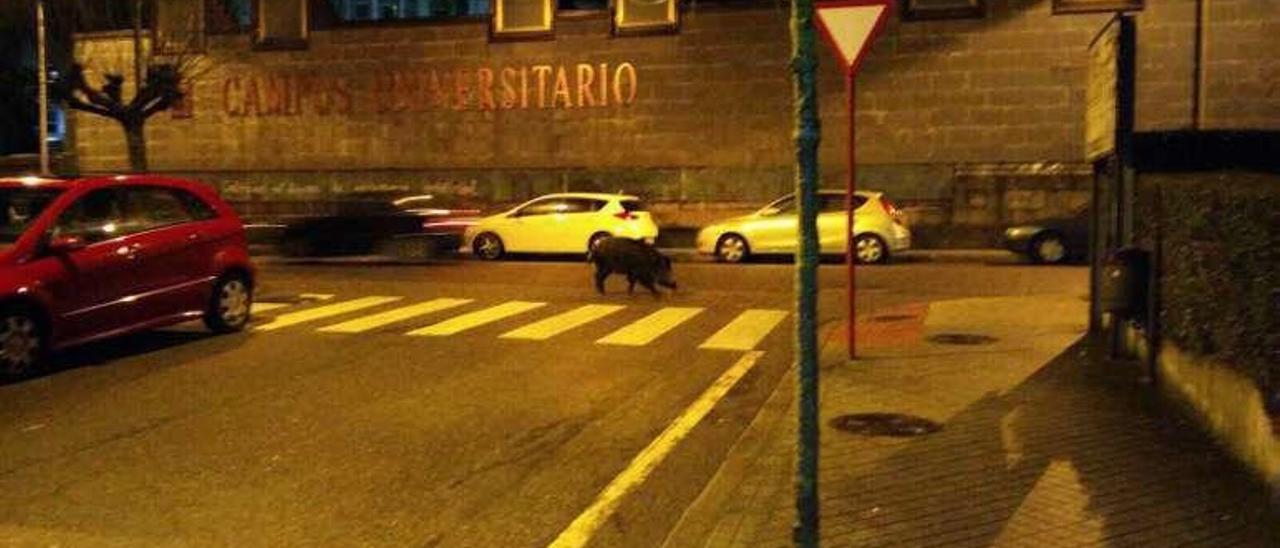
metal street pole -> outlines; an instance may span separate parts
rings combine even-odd
[[[36,9],[37,59],[39,149],[40,163],[40,175],[50,175],[50,163],[48,141],[48,92],[44,0],[36,0]]]
[[[856,187],[855,172],[855,73],[851,68],[846,74],[846,85],[848,105],[848,176],[846,184],[846,200],[845,205],[848,234],[847,239],[847,320],[848,360],[856,359],[856,312],[855,269],[856,260],[855,225],[855,211],[856,206],[855,193]]]
[[[796,301],[796,337],[799,411],[798,419],[797,466],[795,481],[797,520],[793,530],[793,540],[797,546],[808,548],[818,546],[819,516],[818,483],[819,414],[818,353],[816,328],[818,244],[816,221],[817,205],[818,153],[821,131],[819,118],[816,79],[817,58],[813,0],[792,0],[791,12],[793,92],[795,115],[796,174],[795,187],[799,208],[799,223],[795,281]]]

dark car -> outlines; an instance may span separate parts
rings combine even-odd
[[[457,251],[463,242],[463,234],[481,212],[470,200],[459,196],[427,195],[401,197],[378,195],[356,195],[333,204],[332,213],[289,217],[281,221],[280,250],[286,256],[386,255],[404,258],[419,258]]]
[[[38,368],[50,351],[103,338],[201,318],[215,333],[241,330],[249,321],[255,272],[248,253],[243,226],[236,213],[209,188],[198,183],[156,176],[118,176],[68,180],[36,179],[0,179],[0,376],[7,380],[23,377]]]
[[[1089,243],[1090,209],[1087,204],[1076,209],[1069,216],[1047,219],[1027,224],[1008,227],[1004,233],[1004,241],[1007,249],[1026,256],[1032,261],[1043,264],[1058,264],[1066,262],[1082,260],[1086,257]]]

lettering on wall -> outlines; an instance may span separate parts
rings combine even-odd
[[[558,109],[586,109],[633,105],[637,99],[639,82],[636,68],[631,62],[617,63],[546,64],[517,66],[385,71],[364,78],[317,74],[233,74],[222,79],[222,112],[230,117],[315,116],[346,115],[363,112],[379,113],[422,112],[436,110],[467,111]]]
[[[434,179],[384,182],[350,181],[304,182],[269,180],[251,180],[235,179],[225,180],[217,183],[221,195],[227,198],[240,200],[251,199],[300,200],[311,200],[338,195],[356,193],[381,193],[406,195],[435,194],[464,197],[478,197],[479,182],[473,178],[440,178]]]

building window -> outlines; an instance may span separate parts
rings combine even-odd
[[[553,14],[557,4],[552,0],[495,0],[494,12],[491,21],[493,36],[498,39],[516,39],[549,38],[553,31]]]
[[[256,14],[254,38],[254,46],[258,49],[305,49],[308,43],[309,31],[307,0],[283,0],[276,2],[257,2],[256,7]]]
[[[65,140],[66,128],[66,118],[65,113],[60,105],[50,103],[48,111],[48,119],[47,126],[48,130],[47,141],[53,150],[60,150]]]
[[[225,10],[229,17],[241,28],[249,28],[252,23],[252,11],[251,0],[224,0],[226,3]]]
[[[909,20],[951,19],[968,18],[982,18],[985,14],[985,0],[901,0],[902,12],[902,19]]]
[[[330,0],[336,14],[345,21],[386,21],[448,18],[489,14],[489,0]]]
[[[208,0],[204,5],[205,12],[204,19],[205,32],[212,34],[230,34],[248,32],[252,27],[252,0]]]
[[[557,0],[557,10],[562,12],[587,11],[603,11],[609,8],[608,0]]]
[[[621,35],[662,33],[673,32],[679,27],[679,6],[677,0],[616,0],[613,16],[613,27],[615,34]]]
[[[1082,13],[1116,11],[1135,11],[1142,10],[1144,6],[1144,0],[1053,0],[1053,13],[1057,14],[1070,13]]]

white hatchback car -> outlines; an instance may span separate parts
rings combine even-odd
[[[752,214],[723,221],[703,228],[697,236],[697,249],[704,254],[715,255],[720,261],[734,263],[744,261],[752,255],[793,254],[796,248],[798,225],[797,204],[793,194],[778,199]],[[854,233],[856,259],[862,263],[884,263],[892,252],[910,249],[911,233],[900,221],[896,207],[879,192],[857,191],[855,195]],[[829,255],[845,253],[848,235],[844,191],[822,189],[819,193],[819,210],[817,221],[821,253]]]
[[[466,231],[465,240],[478,258],[494,261],[508,253],[585,253],[601,239],[614,236],[635,239],[653,243],[658,236],[658,228],[642,202],[636,196],[598,193],[560,193],[547,195],[531,200],[505,212],[480,219]]]

